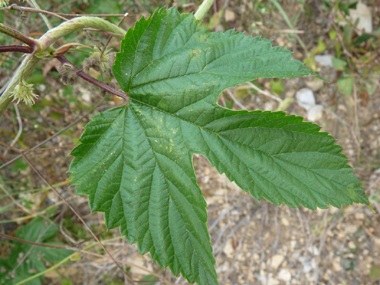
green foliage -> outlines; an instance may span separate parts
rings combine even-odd
[[[14,164],[11,169],[14,172],[18,172],[22,170],[26,170],[28,168],[28,164],[26,163],[22,160],[16,160]]]
[[[58,262],[70,255],[72,252],[68,250],[47,248],[45,247],[33,246],[29,244],[14,242],[15,246],[11,252],[9,258],[5,259],[0,259],[0,284],[8,285],[15,284],[35,274],[47,270],[43,261],[52,262]],[[16,237],[22,239],[35,242],[60,245],[57,243],[47,242],[56,236],[58,228],[56,224],[52,225],[46,222],[41,218],[37,218],[19,229],[16,234]],[[27,285],[39,285],[44,278],[43,274],[40,278],[36,278],[23,284]]]
[[[78,195],[89,195],[90,210],[105,212],[105,221],[108,228],[120,227],[121,232],[130,243],[136,243],[141,254],[150,252],[152,259],[164,268],[168,266],[175,275],[182,274],[190,283],[207,284],[218,284],[211,244],[206,224],[207,218],[206,203],[198,186],[191,157],[196,153],[204,155],[215,168],[257,199],[264,198],[277,205],[285,204],[292,207],[303,206],[312,209],[361,203],[369,203],[345,156],[341,152],[342,148],[334,144],[335,140],[316,125],[304,122],[301,117],[287,116],[282,112],[234,111],[223,108],[216,103],[218,97],[224,89],[258,78],[285,78],[315,74],[298,61],[291,59],[291,53],[279,47],[272,47],[269,40],[248,36],[232,30],[225,32],[211,32],[201,27],[192,14],[180,14],[174,9],[159,9],[148,19],[142,18],[126,35],[121,45],[121,51],[117,56],[113,71],[121,87],[129,96],[129,104],[103,112],[93,117],[91,122],[87,124],[81,139],[82,143],[71,152],[74,157],[69,170]]]
[[[332,64],[335,70],[345,71],[344,70],[344,69],[347,65],[347,63],[345,61],[334,57],[333,59],[332,57]]]
[[[281,79],[279,80],[271,79],[270,83],[271,85],[271,90],[278,95],[279,95],[284,92],[285,89],[284,88],[283,83]]]
[[[371,267],[370,272],[370,278],[373,280],[380,280],[380,266],[375,265]]]
[[[157,282],[157,277],[153,275],[147,275],[143,277],[142,280],[143,281],[153,281],[151,282],[147,282],[144,284],[149,285],[155,285]]]
[[[363,43],[372,38],[376,38],[376,36],[375,35],[363,33],[363,34],[356,38],[356,41],[355,39],[354,45],[357,46]]]
[[[348,77],[346,78],[340,78],[337,82],[338,89],[344,94],[347,96],[351,96],[352,95],[353,85],[353,79],[352,77]]]

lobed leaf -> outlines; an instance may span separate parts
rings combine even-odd
[[[86,127],[81,139],[82,144],[75,148],[71,154],[75,156],[69,170],[78,194],[89,195],[90,210],[104,212],[107,228],[121,227],[121,231],[130,243],[137,243],[140,253],[150,252],[153,260],[163,267],[169,266],[175,276],[180,273],[191,283],[206,284],[218,284],[211,244],[206,224],[207,219],[206,204],[197,182],[192,163],[193,153],[204,155],[215,168],[257,199],[264,198],[277,205],[284,204],[294,207],[301,205],[311,209],[348,205],[353,202],[369,204],[365,194],[349,166],[340,146],[334,144],[335,140],[316,125],[304,122],[301,117],[287,116],[282,112],[234,111],[223,108],[216,103],[218,96],[225,89],[250,80],[269,77],[286,78],[314,74],[300,62],[292,59],[290,52],[279,47],[272,47],[269,40],[255,38],[233,31],[212,33],[202,28],[192,14],[180,14],[174,9],[159,9],[148,19],[142,18],[126,35],[121,45],[121,51],[117,56],[113,71],[122,89],[130,94],[129,104],[97,114]]]

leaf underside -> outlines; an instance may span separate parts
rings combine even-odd
[[[114,74],[123,90],[129,94],[129,104],[103,112],[93,117],[91,122],[87,124],[81,138],[82,143],[71,152],[74,157],[69,170],[78,194],[89,195],[90,210],[104,212],[107,228],[121,227],[121,232],[131,244],[136,242],[141,253],[150,252],[152,259],[163,267],[169,266],[174,275],[182,274],[190,283],[207,284],[218,284],[212,248],[206,224],[207,220],[206,203],[197,182],[192,162],[193,153],[204,155],[216,169],[257,199],[264,198],[276,205],[285,204],[292,207],[302,206],[312,209],[361,203],[368,204],[368,200],[339,146],[334,144],[335,140],[316,125],[302,121],[302,117],[286,116],[284,112],[234,111],[223,108],[216,103],[218,97],[224,89],[258,78],[286,78],[314,74],[299,61],[291,59],[291,53],[279,47],[272,47],[269,40],[249,36],[233,31],[211,33],[201,27],[192,14],[180,14],[174,8],[157,10],[149,19],[142,18],[127,33],[113,67]]]

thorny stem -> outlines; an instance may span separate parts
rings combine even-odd
[[[55,56],[62,64],[67,63],[71,65],[78,76],[79,76],[85,80],[103,89],[108,92],[116,95],[124,99],[128,102],[128,97],[126,93],[122,91],[120,91],[92,77],[86,73],[80,70],[67,59],[62,55]]]
[[[0,53],[11,52],[18,52],[27,53],[31,53],[33,52],[33,48],[29,46],[11,45],[7,46],[0,46]]]

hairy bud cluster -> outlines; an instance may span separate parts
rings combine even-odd
[[[33,84],[29,84],[24,80],[22,80],[14,89],[10,96],[14,98],[13,101],[17,100],[17,104],[21,101],[31,106],[35,103],[35,98],[39,97],[38,96],[38,95],[34,93],[34,91]]]
[[[85,59],[83,66],[84,71],[88,72],[91,68],[95,70],[103,73],[106,78],[110,78],[113,76],[112,71],[112,64],[114,63],[115,57],[115,53],[110,51],[112,50],[107,48],[105,48],[107,49],[103,52],[96,47],[94,47],[94,52],[90,54],[90,57]]]
[[[59,67],[58,70],[60,77],[61,82],[65,85],[72,85],[75,83],[77,76],[77,74],[74,69],[72,65],[67,63],[65,63]]]

